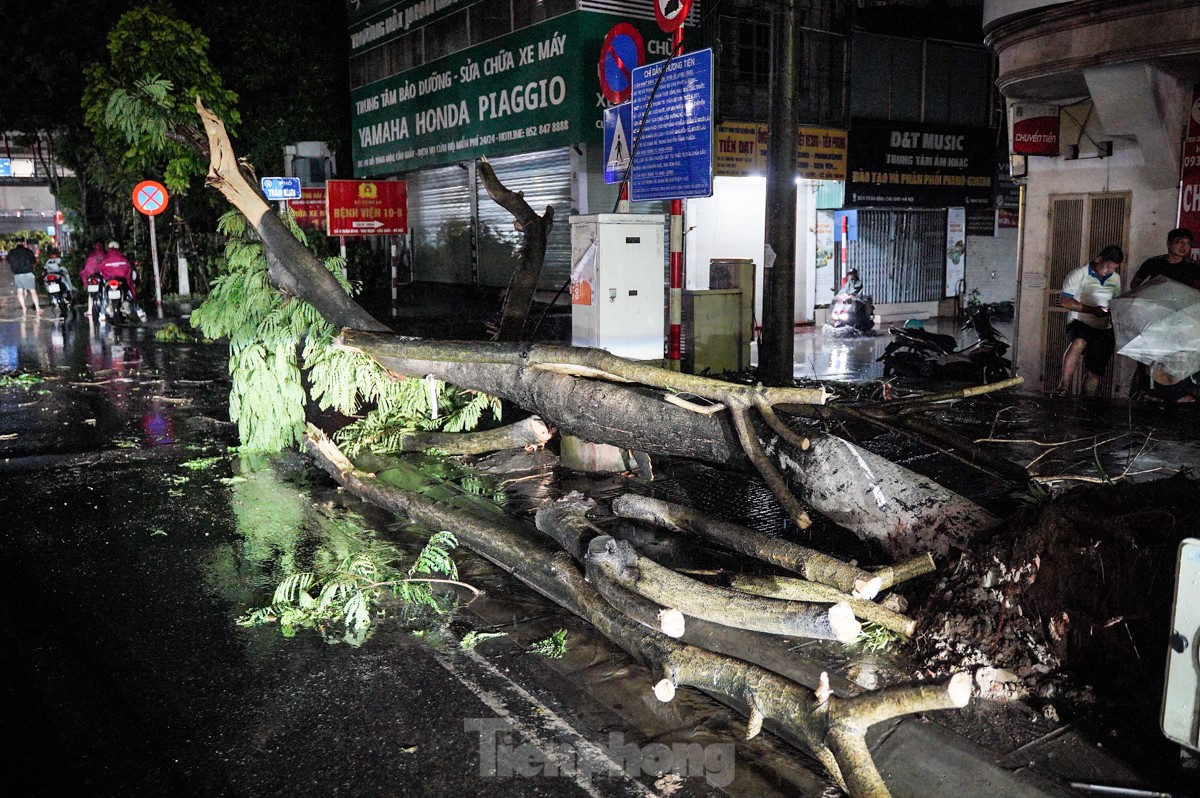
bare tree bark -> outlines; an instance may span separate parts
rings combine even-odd
[[[854,798],[886,798],[891,795],[871,756],[864,735],[871,725],[899,715],[966,706],[972,691],[970,675],[962,672],[939,685],[901,686],[844,698],[822,690],[814,692],[761,667],[679,642],[620,614],[594,588],[565,551],[552,549],[527,532],[527,526],[505,516],[479,517],[382,483],[356,468],[322,432],[310,426],[305,445],[321,467],[347,490],[376,505],[404,515],[431,528],[452,529],[462,543],[585,620],[656,673],[655,696],[661,701],[671,701],[680,685],[731,696],[749,708],[748,733],[757,735],[765,718],[773,720],[806,745],[837,782]]]
[[[733,550],[795,572],[806,579],[834,587],[842,592],[870,599],[879,592],[882,581],[879,577],[827,555],[785,540],[699,512],[690,508],[648,497],[630,494],[617,497],[613,502],[613,512],[619,516],[652,524],[678,532],[700,535]]]
[[[518,262],[509,283],[503,303],[495,339],[503,341],[520,340],[544,262],[547,240],[554,221],[554,206],[548,206],[541,217],[525,201],[522,193],[510,190],[499,181],[490,163],[485,158],[478,162],[478,172],[491,199],[511,213],[514,219],[514,227],[523,234],[523,244],[516,254]]]
[[[432,448],[451,455],[472,455],[511,449],[543,446],[553,437],[554,431],[539,417],[535,415],[514,423],[484,431],[451,433],[430,431],[414,431],[400,435],[396,442],[397,450],[405,452],[422,452]]]

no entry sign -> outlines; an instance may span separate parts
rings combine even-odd
[[[694,0],[655,0],[655,9],[656,19],[661,30],[668,33],[672,33],[677,29],[682,26],[690,11]]]
[[[139,183],[133,190],[132,199],[134,207],[143,214],[150,216],[158,215],[166,209],[169,200],[169,196],[164,186],[156,181],[147,180]]]
[[[326,184],[326,204],[328,231],[329,236],[366,235],[391,235],[408,233],[406,181],[394,181],[328,180]]]

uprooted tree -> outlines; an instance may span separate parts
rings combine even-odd
[[[952,436],[919,429],[910,403],[883,410],[834,408],[824,388],[768,388],[735,384],[637,364],[598,350],[498,342],[473,343],[420,340],[395,334],[356,304],[330,269],[310,254],[247,179],[250,168],[237,160],[223,123],[197,100],[210,166],[207,180],[242,214],[260,241],[270,283],[286,297],[305,301],[336,331],[342,352],[363,354],[393,377],[423,376],[506,400],[583,439],[660,455],[690,458],[759,474],[790,518],[801,528],[809,524],[806,506],[882,548],[898,561],[891,570],[869,572],[798,546],[754,539],[752,531],[696,520],[683,508],[625,506],[620,513],[703,535],[728,548],[794,572],[797,578],[770,583],[744,583],[739,590],[712,586],[675,574],[596,530],[578,508],[549,509],[538,517],[539,538],[526,523],[480,518],[383,485],[358,468],[320,430],[310,429],[305,444],[327,471],[352,493],[436,528],[452,529],[461,542],[589,622],[656,672],[655,696],[669,701],[678,685],[689,685],[729,695],[747,709],[751,737],[770,718],[812,750],[838,782],[856,797],[889,795],[863,738],[869,725],[900,714],[965,705],[970,695],[970,680],[962,673],[942,684],[892,688],[851,698],[833,696],[823,682],[803,686],[767,669],[687,642],[688,618],[774,633],[848,641],[858,634],[858,618],[910,630],[909,620],[870,601],[884,587],[930,569],[934,559],[966,545],[973,535],[996,522],[987,511],[935,483],[833,435],[797,426],[791,418],[855,418],[930,440],[938,448],[993,473],[1019,480],[1011,466]],[[538,217],[483,164],[490,195],[517,215],[526,238],[525,256],[541,258],[547,219]]]

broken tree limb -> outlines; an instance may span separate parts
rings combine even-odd
[[[589,568],[594,564],[619,585],[660,605],[673,607],[690,616],[730,626],[773,634],[851,642],[859,636],[861,629],[848,605],[842,603],[830,605],[752,597],[733,591],[708,585],[678,574],[635,552],[629,543],[601,535],[588,544],[587,560]]]
[[[343,341],[369,355],[394,375],[431,375],[458,386],[506,398],[583,439],[651,453],[687,457],[746,470],[749,465],[727,412],[707,417],[678,408],[641,389],[552,373],[553,357],[531,366],[525,355],[540,348],[498,344],[448,344],[441,347],[391,333],[348,297],[332,274],[294,238],[244,178],[222,121],[196,102],[210,144],[209,182],[249,219],[262,239],[272,284],[312,304],[327,321],[343,330]],[[931,550],[935,555],[964,546],[975,533],[996,523],[984,509],[882,458],[877,458],[840,439],[815,440],[807,452],[763,437],[764,448],[800,500],[865,539],[879,542],[895,557]],[[632,364],[619,358],[599,364],[606,379],[619,379],[712,398],[713,380]],[[772,406],[824,401],[824,390],[751,388],[724,383],[723,396],[751,396],[760,392]],[[598,355],[592,355],[578,373],[593,376]],[[619,366],[627,374],[614,374],[608,364]],[[500,351],[502,360],[487,355]]]
[[[384,509],[400,513],[430,528],[453,530],[460,543],[493,562],[541,594],[591,623],[599,632],[646,665],[660,680],[654,691],[662,700],[671,698],[680,685],[732,697],[783,728],[812,752],[839,785],[846,787],[852,798],[886,798],[891,794],[871,758],[864,736],[868,724],[901,714],[964,706],[970,699],[970,676],[960,672],[944,684],[864,693],[851,697],[832,696],[820,701],[814,692],[764,668],[676,641],[635,622],[613,609],[586,580],[566,552],[551,550],[514,519],[504,516],[479,517],[378,481],[355,467],[319,429],[310,426],[305,445],[318,464],[348,491]]]
[[[421,452],[434,448],[451,455],[472,455],[528,447],[541,447],[553,437],[553,430],[536,415],[511,424],[484,431],[455,433],[431,431],[412,431],[398,436],[395,450],[406,452]]]
[[[205,184],[216,189],[243,214],[262,240],[264,253],[268,261],[268,276],[272,284],[291,295],[303,298],[315,307],[328,322],[338,329],[345,327],[382,331],[388,329],[352,300],[329,270],[296,239],[253,186],[248,182],[234,151],[223,121],[207,109],[197,96],[196,107],[208,138],[209,169]]]
[[[796,578],[763,576],[737,575],[730,580],[730,586],[737,590],[757,595],[785,600],[819,602],[844,602],[848,604],[857,618],[876,624],[910,638],[916,630],[916,620],[895,612],[870,601],[849,595],[827,585]]]
[[[640,495],[628,494],[615,498],[611,507],[615,515],[647,523],[677,532],[699,535],[732,550],[794,572],[809,580],[829,585],[845,593],[868,599],[873,598],[881,588],[881,577],[806,547],[679,505]]]
[[[498,179],[491,164],[484,158],[477,161],[477,172],[490,198],[514,216],[514,226],[523,236],[522,245],[515,254],[518,262],[511,277],[503,302],[495,339],[503,341],[518,340],[521,336],[538,283],[544,262],[548,236],[554,220],[554,206],[548,206],[541,217],[525,201],[522,193],[510,190]]]
[[[936,571],[936,565],[931,555],[924,553],[909,558],[890,565],[875,569],[871,573],[880,579],[880,589],[887,589],[906,581]]]

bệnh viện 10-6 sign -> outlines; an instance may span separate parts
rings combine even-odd
[[[407,217],[407,194],[406,181],[331,180],[326,183],[327,234],[331,236],[382,235],[404,234],[408,232]]]
[[[681,55],[667,62],[660,62],[636,68],[633,72],[631,119],[638,125],[645,112],[645,122],[635,146],[631,175],[631,198],[636,201],[712,196],[713,166],[712,49],[705,49]]]

